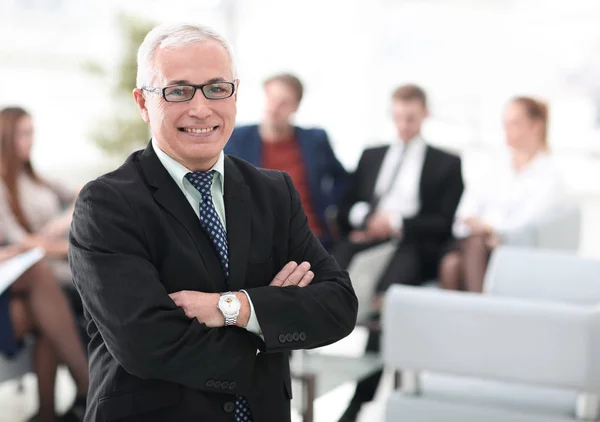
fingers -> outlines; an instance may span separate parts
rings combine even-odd
[[[294,271],[288,276],[283,285],[283,287],[291,286],[295,286],[299,284],[299,283],[310,270],[310,263],[305,261],[298,265]]]
[[[298,287],[305,287],[309,285],[312,281],[314,278],[314,274],[312,271],[308,271],[303,277],[298,284]]]
[[[282,287],[293,286],[305,287],[311,283],[314,278],[314,273],[310,271],[311,265],[307,262],[303,262],[299,265],[293,261],[285,265],[279,273],[274,278],[270,284],[270,286]]]
[[[176,306],[182,308],[186,316],[186,317],[190,318],[194,317],[191,315],[190,308],[188,305],[186,298],[186,292],[184,291],[179,291],[181,292],[177,292],[169,294],[169,297],[172,299]]]
[[[349,237],[352,243],[364,243],[368,240],[367,233],[364,231],[352,231]]]
[[[291,261],[283,267],[281,271],[276,275],[270,284],[270,286],[276,286],[281,287],[298,266],[297,262]]]
[[[169,294],[169,297],[172,299],[176,306],[181,307],[185,310],[188,300],[187,302],[186,295],[186,291],[180,291],[173,293]]]

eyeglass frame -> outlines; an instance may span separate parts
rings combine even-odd
[[[230,98],[235,94],[236,90],[236,84],[237,80],[234,80],[234,82],[222,81],[216,81],[204,84],[199,85],[189,84],[175,84],[166,86],[162,88],[159,88],[147,86],[142,86],[140,89],[144,91],[161,94],[162,98],[167,102],[176,102],[174,103],[182,102],[191,101],[194,97],[197,91],[200,90],[205,98],[209,100],[220,100]],[[226,97],[216,98],[208,98],[202,89],[206,86],[217,84],[227,84],[232,86],[232,91],[230,95]],[[194,92],[190,98],[185,100],[168,100],[166,97],[166,90],[175,87],[190,87],[194,88]]]

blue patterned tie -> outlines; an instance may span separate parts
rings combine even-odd
[[[221,265],[226,276],[229,277],[228,246],[226,233],[214,205],[211,194],[211,187],[213,179],[214,170],[209,171],[188,173],[184,176],[200,193],[202,197],[199,210],[199,216],[202,227],[210,239],[216,252],[220,259]],[[248,403],[244,397],[240,396],[236,396],[235,417],[235,422],[252,422],[251,414]]]

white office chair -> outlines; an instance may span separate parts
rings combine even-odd
[[[487,274],[484,294],[478,294],[394,286],[389,291],[384,304],[382,349],[384,362],[389,367],[402,372],[402,387],[389,398],[386,411],[386,421],[435,422],[571,422],[581,420],[598,420],[600,387],[600,261],[586,260],[570,253],[501,247],[495,252]]]

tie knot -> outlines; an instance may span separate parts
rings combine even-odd
[[[185,177],[202,195],[210,195],[213,178],[213,174],[215,173],[215,170],[208,171],[192,172],[186,174]]]

